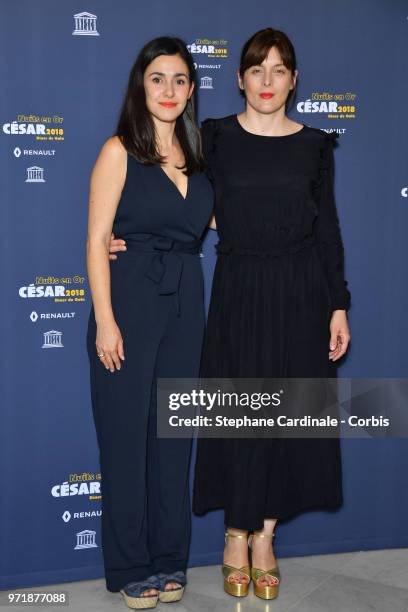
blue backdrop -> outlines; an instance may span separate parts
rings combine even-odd
[[[124,0],[114,3],[107,0],[20,2],[2,1],[0,75],[2,85],[1,186],[3,296],[0,302],[2,335],[1,410],[0,589],[103,577],[100,537],[100,479],[96,438],[91,413],[85,334],[91,298],[87,282],[85,254],[89,177],[101,146],[114,130],[129,71],[140,48],[150,38],[165,34],[181,36],[190,45],[199,71],[199,119],[239,112],[244,106],[236,85],[236,71],[241,46],[253,32],[268,25],[285,31],[295,44],[300,74],[297,99],[290,116],[298,122],[341,133],[336,155],[336,194],[346,253],[346,274],[354,300],[349,316],[353,340],[339,377],[406,377],[408,287],[406,282],[408,198],[406,102],[407,98],[408,6],[404,0],[344,0],[339,4],[318,0],[260,0],[255,4],[245,1],[152,0],[146,3]],[[279,525],[276,547],[277,557],[404,546],[408,545],[407,445],[405,440],[357,440],[342,440],[345,504],[338,513],[310,512]],[[223,513],[215,512],[194,521],[190,565],[219,563],[223,544]],[[205,244],[203,263],[208,300],[214,263],[215,234],[210,232]]]

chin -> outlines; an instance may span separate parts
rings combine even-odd
[[[262,105],[256,104],[258,105],[253,105],[253,107],[258,113],[265,114],[270,114],[276,112],[280,107],[281,106],[275,104],[267,105]]]
[[[282,103],[274,99],[270,100],[261,101],[260,102],[258,98],[255,102],[250,105],[258,112],[262,114],[270,114],[275,112],[281,108]]]
[[[155,117],[161,121],[166,122],[172,122],[176,120],[180,114],[175,108],[171,109],[167,109],[160,107],[157,109],[155,109],[153,113]]]

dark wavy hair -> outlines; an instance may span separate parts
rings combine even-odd
[[[259,66],[266,58],[271,47],[276,47],[279,52],[284,66],[293,73],[295,72],[297,65],[295,50],[293,45],[287,35],[283,32],[269,27],[258,31],[246,41],[242,49],[240,59],[239,73],[242,79],[245,71],[252,66]],[[287,110],[295,99],[297,86],[297,80],[294,88],[290,91],[285,104]],[[241,94],[245,96],[244,92],[240,90]]]
[[[190,83],[196,83],[196,73],[193,59],[183,40],[175,37],[164,36],[156,38],[146,43],[139,53],[130,72],[127,89],[120,113],[115,135],[119,137],[126,150],[140,162],[148,165],[165,163],[165,157],[159,154],[157,147],[155,126],[151,115],[146,105],[145,90],[143,80],[145,71],[149,64],[157,57],[161,55],[174,55],[178,54],[187,65]],[[204,169],[200,133],[196,119],[194,94],[197,92],[195,87],[192,95],[188,101],[183,112],[176,120],[175,133],[182,149],[185,159],[184,173],[188,176]]]

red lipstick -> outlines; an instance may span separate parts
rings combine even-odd
[[[268,99],[272,98],[274,94],[267,92],[265,92],[260,94],[260,97],[264,99]]]
[[[166,107],[171,108],[177,105],[175,104],[177,103],[171,102],[160,102],[159,104]]]

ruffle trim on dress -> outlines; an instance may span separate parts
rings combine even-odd
[[[319,188],[322,184],[327,175],[331,165],[332,161],[332,151],[339,136],[338,132],[323,132],[324,135],[322,144],[320,150],[320,157],[318,178],[315,182],[314,187]]]
[[[336,141],[339,136],[337,132],[326,133],[325,131],[323,145],[320,151],[320,169],[324,171],[328,169],[330,165],[330,155],[335,145]]]

